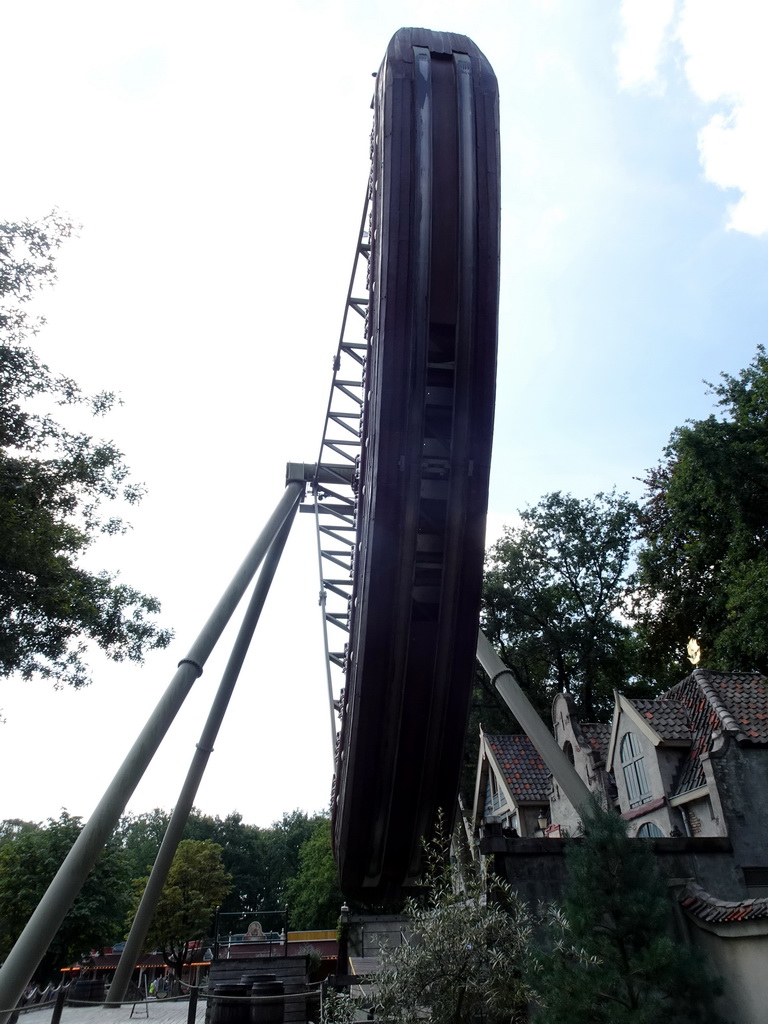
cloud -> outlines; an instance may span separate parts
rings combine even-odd
[[[681,13],[678,25],[678,36],[686,56],[685,71],[692,90],[702,101],[726,108],[713,114],[698,136],[700,157],[706,178],[723,189],[736,188],[743,194],[729,209],[728,228],[756,235],[768,233],[768,150],[765,145],[765,123],[768,112],[768,68],[764,55],[764,43],[768,26],[768,8],[751,0],[730,0],[727,5],[719,0],[688,0]]]
[[[617,47],[617,73],[622,89],[646,88],[660,95],[665,91],[664,65],[675,59],[674,43],[682,50],[684,72],[692,93],[705,104],[719,107],[697,133],[700,159],[706,179],[722,189],[738,189],[742,196],[729,207],[728,228],[755,235],[768,233],[768,148],[764,143],[764,127],[768,110],[768,66],[763,53],[768,23],[768,7],[750,0],[683,0],[676,11],[674,0],[623,0],[621,11],[625,34]]]
[[[645,88],[659,94],[664,92],[664,83],[659,73],[659,66],[669,27],[674,15],[675,0],[624,0],[621,7],[621,16],[624,28],[623,38],[616,48],[618,77],[622,88],[631,89]]]
[[[768,234],[768,151],[765,147],[765,115],[758,109],[763,105],[758,103],[744,103],[735,108],[729,116],[715,114],[698,135],[700,157],[707,179],[723,188],[737,188],[742,194],[740,199],[729,206],[728,228],[754,235]]]

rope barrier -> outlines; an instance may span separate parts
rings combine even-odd
[[[268,995],[250,995],[242,996],[219,994],[214,991],[203,990],[201,986],[181,983],[187,990],[197,989],[199,1000],[218,999],[224,1001],[238,1001],[251,1003],[269,1001],[307,999],[321,991],[322,983],[309,983],[305,991]],[[189,995],[180,995],[154,999],[122,1000],[118,1006],[130,1006],[145,1005],[149,1002],[157,1003],[188,1002]],[[55,1003],[55,994],[58,994],[59,988],[53,989],[54,997],[44,1002],[28,1003],[6,1010],[0,1009],[0,1014],[51,1008]],[[77,997],[65,1004],[71,1007],[75,1005],[83,1007],[107,1005],[104,1000],[89,1000]]]

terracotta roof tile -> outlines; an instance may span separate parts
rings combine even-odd
[[[677,793],[685,793],[704,784],[704,776],[700,756],[712,749],[718,733],[725,732],[741,743],[768,744],[768,682],[757,673],[727,672],[696,668],[689,676],[665,695],[661,700],[684,705],[691,725],[692,741],[677,785]]]
[[[526,735],[486,735],[486,739],[503,774],[505,783],[516,800],[526,802],[547,802],[551,776],[542,759]],[[509,768],[510,764],[514,765],[514,772]]]
[[[672,699],[633,699],[632,704],[665,741],[690,741],[692,737],[690,722],[686,707],[682,702]]]
[[[690,883],[681,892],[677,899],[689,914],[709,922],[732,922],[762,918],[768,918],[768,897],[752,898],[740,901],[728,901],[717,899],[694,883]]]
[[[584,737],[598,756],[599,760],[604,763],[607,757],[611,734],[611,723],[580,723],[581,731]]]

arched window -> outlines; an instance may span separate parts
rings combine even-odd
[[[652,795],[644,767],[642,749],[636,736],[632,732],[627,732],[622,739],[620,749],[620,758],[629,800],[630,808],[637,807],[650,800]]]
[[[568,759],[568,760],[572,766],[575,765],[574,753],[572,745],[570,741],[566,741],[563,747],[563,751]]]
[[[644,822],[639,827],[637,831],[637,837],[652,837],[654,838],[663,837],[663,833],[659,827],[653,822]]]

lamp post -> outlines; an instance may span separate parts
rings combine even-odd
[[[350,908],[345,902],[340,909],[339,928],[339,938],[337,954],[337,961],[336,974],[337,978],[348,974],[348,941],[349,919]]]

